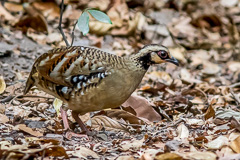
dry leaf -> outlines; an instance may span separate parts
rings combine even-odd
[[[240,1],[238,0],[226,0],[228,1],[224,0],[220,0],[220,4],[225,7],[232,7],[236,5],[238,5],[236,4]]]
[[[151,72],[151,73],[147,75],[151,80],[155,82],[159,82],[165,84],[166,86],[170,86],[172,84],[173,80],[169,74],[165,72],[158,71],[155,71]]]
[[[42,12],[44,16],[46,16],[51,20],[55,18],[58,18],[60,15],[60,9],[58,5],[56,3],[52,2],[33,2],[31,5],[38,10]]]
[[[234,116],[232,117],[231,118],[231,125],[239,131],[240,131],[240,123]]]
[[[224,136],[220,136],[218,137],[214,140],[210,142],[207,144],[206,143],[206,147],[208,147],[208,149],[221,149],[223,146],[228,145],[228,138]]]
[[[7,2],[5,2],[4,5],[5,8],[6,6],[6,9],[12,12],[19,12],[23,11],[23,5],[15,3]]]
[[[196,79],[192,77],[192,76],[188,70],[184,68],[182,68],[180,72],[181,80],[189,84],[196,83],[201,83],[202,81]]]
[[[185,139],[189,137],[189,131],[187,127],[183,124],[180,124],[177,128],[178,138],[183,139]]]
[[[212,117],[215,118],[215,111],[213,107],[213,106],[216,102],[216,99],[212,99],[212,100],[204,116],[205,120],[206,120]]]
[[[183,158],[179,155],[175,153],[163,153],[165,154],[158,155],[153,159],[160,160],[183,160]]]
[[[28,127],[24,124],[20,124],[14,127],[15,130],[20,130],[25,132],[29,134],[34,136],[39,137],[43,136],[43,133],[42,133],[38,131],[33,131],[33,129]]]
[[[137,115],[135,116],[140,117],[142,117],[147,119],[152,122],[155,121],[159,121],[161,120],[161,116],[154,110],[151,103],[144,98],[133,94],[121,105],[124,107],[129,107],[129,106],[133,108]]]
[[[47,22],[43,15],[38,12],[35,8],[29,5],[28,4],[25,8],[28,14],[20,18],[20,19],[15,25],[15,27],[18,27],[22,29],[24,33],[26,33],[29,27],[39,32],[48,32],[48,27]]]
[[[230,146],[236,153],[240,153],[240,136],[238,136],[238,137],[231,142],[230,141]]]
[[[98,115],[100,116],[95,116],[92,118],[91,119],[91,127],[98,130],[101,130],[103,126],[106,130],[108,130],[113,131],[111,130],[120,131],[127,131],[127,128],[122,124],[121,124],[118,122],[106,116]]]
[[[217,156],[217,155],[212,152],[206,151],[208,152],[202,152],[197,151],[193,152],[190,152],[182,154],[180,155],[182,155],[184,159],[199,160],[216,160]]]
[[[219,71],[220,73],[221,67],[220,69],[219,65],[209,62],[204,62],[203,64],[203,68],[202,73],[208,75],[216,75]]]
[[[185,120],[188,125],[200,125],[201,126],[205,124],[203,120],[202,119],[198,119],[190,118],[191,119],[188,118],[186,119]]]
[[[139,150],[142,146],[144,141],[144,137],[143,139],[139,140],[134,139],[130,141],[124,141],[119,144],[119,146],[122,151],[126,151],[131,150],[135,151]]]
[[[110,110],[105,110],[105,115],[113,119],[116,119],[117,121],[120,120],[124,120],[125,122],[125,124],[132,124],[143,125],[145,124],[143,120],[137,117],[131,113],[128,112],[123,110],[116,109],[112,109]]]
[[[1,3],[0,5],[0,16],[3,16],[6,20],[11,21],[15,20],[14,16],[11,15],[2,5]]]
[[[6,115],[2,114],[0,114],[0,123],[6,123],[10,120],[9,119]]]
[[[0,76],[0,94],[1,94],[5,91],[6,87],[6,84],[4,80],[3,76]]]
[[[57,98],[55,98],[53,102],[53,106],[57,113],[58,116],[60,114],[60,110],[63,103],[63,101]]]
[[[93,151],[88,148],[80,146],[81,147],[76,147],[74,152],[72,154],[73,156],[77,156],[79,158],[89,159],[91,157],[97,159],[100,157]]]
[[[175,57],[175,58],[183,63],[186,63],[187,61],[184,56],[185,50],[182,46],[181,48],[179,47],[175,48],[169,48],[169,50],[172,56]]]
[[[135,158],[133,156],[129,155],[130,156],[121,156],[117,157],[117,159],[115,160],[135,160]]]

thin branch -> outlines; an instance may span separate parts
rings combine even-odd
[[[74,34],[75,28],[77,24],[78,21],[76,21],[76,23],[74,25],[72,32],[72,38],[71,47],[73,45],[74,39]]]
[[[232,88],[239,87],[240,86],[240,82],[233,84],[228,87]]]
[[[61,8],[60,17],[58,28],[60,32],[62,35],[64,42],[65,40],[66,46],[70,46],[64,33],[61,26],[62,22],[63,9],[64,1],[65,0],[62,0],[61,4]]]

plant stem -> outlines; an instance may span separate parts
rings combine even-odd
[[[71,47],[73,45],[74,39],[74,34],[75,28],[77,24],[78,21],[76,21],[76,23],[74,25],[72,32],[72,38]]]
[[[66,46],[70,46],[64,33],[61,26],[62,22],[63,9],[64,1],[65,0],[62,0],[61,5],[60,18],[58,28],[60,32],[62,35],[64,42],[65,40]]]

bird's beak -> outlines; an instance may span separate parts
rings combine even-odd
[[[174,64],[178,66],[179,66],[179,63],[177,59],[173,57],[170,59],[166,59],[166,61]]]

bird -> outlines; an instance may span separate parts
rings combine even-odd
[[[24,94],[27,94],[32,87],[35,86],[41,90],[63,101],[72,112],[72,116],[80,126],[82,133],[86,133],[88,130],[79,117],[79,116],[89,112],[98,111],[109,108],[115,108],[119,106],[127,100],[140,84],[143,77],[151,65],[169,62],[178,66],[179,64],[178,60],[171,55],[167,47],[157,44],[148,44],[141,48],[138,52],[127,57],[123,57],[113,54],[105,52],[93,47],[81,46],[70,46],[52,49],[38,57],[34,63],[26,83]],[[66,116],[66,112],[61,112],[65,129],[69,129],[69,127]]]

